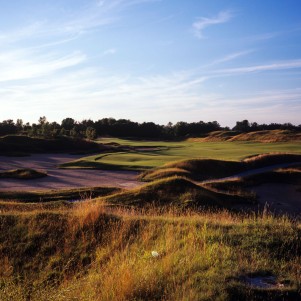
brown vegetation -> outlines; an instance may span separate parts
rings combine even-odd
[[[301,133],[289,130],[262,130],[258,131],[243,133],[232,131],[216,131],[209,133],[206,137],[200,138],[190,138],[189,141],[202,142],[207,142],[230,141],[244,141],[263,142],[265,143],[278,142],[301,141]]]

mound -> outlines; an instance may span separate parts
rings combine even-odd
[[[25,168],[27,169],[21,169],[11,170],[0,172],[0,178],[7,178],[22,179],[26,180],[31,179],[35,179],[45,177],[47,176],[47,173],[31,169]]]
[[[105,201],[113,204],[130,206],[134,205],[140,207],[152,205],[159,206],[170,206],[191,207],[229,208],[234,205],[241,204],[249,204],[254,201],[246,197],[235,194],[227,194],[215,192],[193,183],[185,178],[177,177],[173,177],[165,179],[158,180],[136,189],[119,193],[105,198]]]
[[[234,131],[216,131],[209,133],[206,137],[198,138],[189,138],[188,141],[197,142],[208,142],[231,141],[246,141],[263,142],[267,143],[272,142],[282,142],[297,141],[301,141],[301,133],[293,131],[287,130],[260,130],[262,131],[257,131],[245,133],[242,133]]]
[[[67,189],[61,190],[39,191],[24,192],[20,191],[21,192],[7,191],[0,191],[0,200],[14,200],[19,201],[23,203],[31,203],[36,202],[41,203],[55,201],[63,201],[67,200],[72,201],[87,199],[114,194],[120,191],[120,189],[115,187],[87,187],[89,188]]]
[[[238,132],[234,131],[213,131],[215,132],[210,132],[206,137],[200,138],[189,138],[188,141],[197,142],[212,142],[227,141],[233,137],[239,134]]]
[[[258,131],[254,132],[244,133],[237,135],[228,140],[231,141],[247,141],[266,142],[264,143],[273,142],[280,142],[297,141],[301,141],[301,133],[293,132],[295,131],[283,130],[265,130],[261,131]]]
[[[191,173],[187,170],[180,168],[173,167],[169,168],[164,168],[152,170],[149,172],[147,171],[141,174],[139,177],[140,180],[148,182],[148,181],[152,181],[173,176],[190,177]]]
[[[152,170],[147,171],[141,175],[141,179],[145,181],[150,181],[168,176],[175,175],[183,175],[191,179],[200,181],[204,180],[213,179],[230,176],[230,175],[241,172],[245,170],[245,164],[241,162],[231,161],[227,161],[211,159],[193,159],[189,160],[186,160],[169,163],[160,168]],[[174,170],[175,174],[172,174]]]
[[[0,153],[10,155],[14,153],[41,153],[64,152],[95,152],[100,150],[105,147],[99,144],[81,139],[74,139],[65,137],[61,137],[53,139],[49,139],[33,138],[26,136],[9,135],[4,137],[0,138]]]
[[[285,164],[292,163],[301,162],[301,155],[293,154],[270,153],[269,153],[267,154],[263,154],[251,156],[243,160],[249,167],[250,168],[259,168],[274,165]]]
[[[198,181],[217,179],[231,176],[246,171],[254,169],[258,169],[275,165],[275,168],[279,168],[283,165],[287,164],[301,162],[301,155],[291,154],[275,154],[272,153],[268,154],[264,154],[252,156],[247,158],[242,161],[227,161],[211,159],[195,159],[179,161],[167,164],[155,169],[149,170],[141,174],[140,179],[144,181],[151,181],[176,175],[184,176],[190,179]]]

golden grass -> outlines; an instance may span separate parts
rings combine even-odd
[[[301,133],[297,133],[293,131],[285,130],[268,130],[264,131],[259,131],[247,133],[243,133],[233,137],[228,141],[251,141],[268,143],[281,142],[296,141],[300,141],[301,139]]]
[[[130,209],[106,207],[104,203],[90,202],[78,204],[67,212],[55,213],[41,211],[34,214],[0,216],[1,233],[0,238],[0,300],[29,300],[33,301],[60,300],[96,301],[103,300],[251,300],[254,293],[258,298],[267,292],[253,290],[240,281],[240,277],[249,273],[268,272],[274,274],[279,283],[286,283],[284,287],[270,290],[270,297],[263,300],[275,300],[275,296],[283,293],[296,294],[300,288],[301,278],[300,242],[301,225],[284,217],[276,218],[265,212],[259,215],[235,215],[227,211],[211,212],[180,211],[172,207],[158,210],[154,207],[148,210],[142,209]],[[153,257],[151,252],[155,250],[159,253],[159,257]]]
[[[141,174],[140,173],[139,179],[141,179],[143,181],[151,181],[155,180],[169,177],[174,176],[178,176],[189,177],[190,173],[190,172],[182,168],[174,167],[169,167],[171,168],[157,169],[153,170],[148,172],[148,171]]]
[[[189,138],[188,141],[195,142],[209,142],[230,141],[230,142],[237,141],[245,141],[260,142],[267,143],[284,142],[297,141],[301,141],[301,134],[294,131],[286,130],[263,130],[261,131],[257,131],[245,133],[241,133],[233,131],[216,131],[209,133],[206,137],[198,138]]]

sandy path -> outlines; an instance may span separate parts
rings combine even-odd
[[[80,187],[105,186],[111,186],[125,188],[132,188],[142,184],[136,180],[137,172],[125,171],[112,171],[94,170],[72,169],[57,169],[58,165],[69,161],[78,159],[83,156],[78,155],[58,154],[35,154],[28,157],[8,157],[0,156],[0,170],[6,170],[20,168],[30,168],[47,172],[48,176],[44,178],[31,180],[0,179],[0,191],[6,191],[10,190],[21,191],[39,190],[62,189]]]

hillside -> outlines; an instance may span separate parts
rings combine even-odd
[[[108,147],[103,146],[99,144],[86,140],[82,139],[74,139],[66,137],[61,137],[53,139],[32,138],[27,136],[9,135],[8,136],[0,137],[0,154],[5,155],[18,155],[34,153],[42,153],[65,152],[70,152],[74,153],[79,152],[93,152],[100,151],[103,149],[108,149]]]
[[[266,143],[277,142],[286,142],[301,141],[301,133],[293,131],[287,130],[263,130],[261,131],[257,131],[245,133],[241,133],[233,131],[216,131],[209,133],[206,137],[200,138],[190,138],[189,141],[202,142],[207,142],[230,141],[243,141],[262,142]]]
[[[197,300],[201,301],[216,300],[224,301],[261,300],[301,300],[300,291],[300,261],[301,239],[300,224],[283,217],[278,219],[266,214],[258,216],[233,215],[225,211],[214,213],[206,212],[180,211],[174,208],[142,210],[130,210],[107,207],[102,203],[87,201],[67,207],[63,204],[58,206],[39,208],[33,204],[27,204],[29,212],[19,213],[15,207],[0,216],[0,300],[63,301],[69,300],[78,301],[166,300]]]

